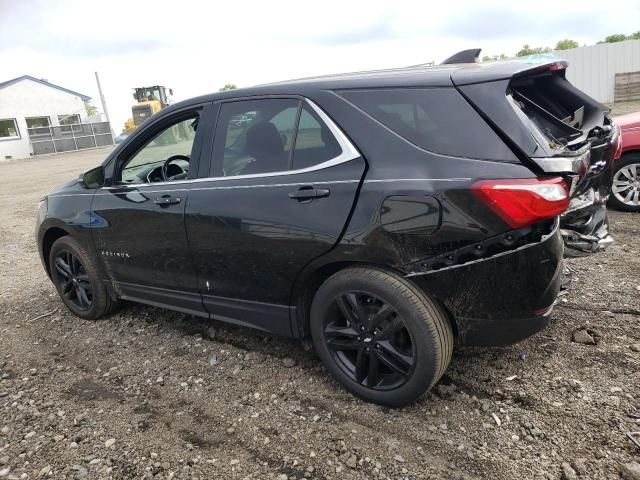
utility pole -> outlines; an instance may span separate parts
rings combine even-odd
[[[110,123],[110,120],[108,112],[104,95],[101,87],[100,80],[98,74],[98,72],[95,72],[95,75],[99,93],[102,105],[103,110],[106,118],[106,121]]]

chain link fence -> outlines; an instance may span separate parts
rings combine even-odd
[[[98,147],[102,146],[113,145],[113,139],[109,122],[100,122],[96,123],[82,123],[59,126],[28,128],[28,134],[34,155],[48,154],[66,152]]]

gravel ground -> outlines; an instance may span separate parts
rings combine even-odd
[[[0,164],[0,478],[160,478],[299,479],[303,478],[366,479],[373,478],[494,479],[618,479],[629,462],[640,462],[640,451],[625,434],[640,428],[640,215],[611,212],[611,223],[616,242],[606,253],[568,261],[575,278],[570,290],[560,299],[550,328],[513,347],[488,349],[457,349],[448,372],[434,391],[412,406],[395,411],[367,404],[346,393],[329,378],[312,351],[305,351],[299,343],[155,308],[127,304],[115,315],[100,321],[84,321],[70,314],[58,299],[39,262],[32,232],[39,197],[54,185],[98,163],[108,153],[107,149]],[[637,479],[628,470],[623,478]]]
[[[632,100],[634,101],[621,102],[614,104],[608,104],[607,106],[611,108],[613,116],[623,115],[640,111],[640,100]]]

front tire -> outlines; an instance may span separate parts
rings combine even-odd
[[[53,243],[49,257],[49,267],[52,280],[62,301],[70,311],[81,318],[93,320],[101,317],[114,311],[118,305],[117,300],[112,299],[101,280],[95,263],[83,247],[74,239],[69,236],[63,236]]]
[[[608,203],[613,208],[623,211],[632,212],[636,212],[640,211],[640,152],[636,152],[626,154],[615,162],[611,192]]]
[[[440,306],[407,280],[395,274],[372,268],[357,267],[339,271],[324,282],[315,294],[311,308],[311,333],[315,349],[327,369],[344,387],[364,400],[391,407],[399,407],[413,402],[436,384],[450,363],[454,341],[451,325],[446,314]]]

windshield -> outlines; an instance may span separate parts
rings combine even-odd
[[[152,87],[137,88],[134,95],[137,101],[141,102],[146,101],[158,101],[165,104],[164,96],[161,87],[156,86]]]

